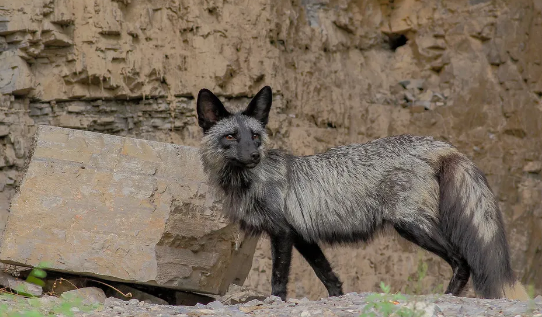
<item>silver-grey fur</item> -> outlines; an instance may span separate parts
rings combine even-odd
[[[405,135],[383,138],[366,143],[335,147],[323,153],[307,156],[294,156],[283,151],[267,149],[268,137],[265,128],[271,103],[271,88],[264,87],[243,113],[229,113],[210,91],[203,89],[198,97],[198,118],[205,133],[201,145],[201,157],[210,185],[224,196],[224,213],[233,221],[240,223],[243,229],[254,234],[265,232],[271,236],[273,256],[273,294],[285,298],[287,277],[289,271],[291,247],[295,246],[309,262],[332,296],[342,294],[342,286],[317,244],[368,241],[380,230],[388,226],[396,229],[401,236],[442,257],[451,265],[454,274],[446,292],[459,295],[472,274],[476,293],[487,298],[503,297],[506,289],[514,287],[516,282],[510,263],[508,245],[499,208],[483,174],[469,159],[450,144],[428,137]],[[260,159],[256,164],[249,161],[243,151],[251,153]],[[225,136],[233,136],[235,141],[225,141]]]

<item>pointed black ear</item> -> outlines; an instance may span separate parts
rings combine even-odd
[[[197,106],[198,124],[205,132],[209,129],[220,120],[230,115],[221,102],[210,90],[206,89],[201,89],[198,95],[197,102]]]
[[[272,90],[269,86],[265,86],[259,91],[249,104],[245,111],[242,113],[245,115],[250,116],[260,121],[264,126],[268,123],[268,119],[270,110],[272,103]]]

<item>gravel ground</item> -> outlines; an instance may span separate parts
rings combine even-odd
[[[365,305],[367,296],[371,293],[351,293],[340,297],[326,298],[316,301],[290,299],[286,302],[281,301],[278,297],[269,297],[263,301],[253,300],[245,304],[231,305],[224,305],[217,301],[204,305],[199,304],[195,306],[177,306],[149,304],[133,299],[128,302],[113,298],[107,298],[103,306],[90,313],[77,312],[78,308],[72,308],[76,316],[108,317],[113,316],[139,316],[158,317],[175,316],[179,317],[214,316],[297,316],[303,317],[316,316],[360,316]],[[416,307],[424,309],[424,316],[531,316],[542,317],[542,296],[538,296],[535,300],[525,302],[505,300],[486,300],[470,298],[456,297],[449,295],[434,295],[432,296],[423,296],[409,297],[406,301],[396,302],[396,307],[417,303]],[[39,300],[45,303],[49,301],[53,302],[59,299],[47,296]],[[382,316],[380,313],[375,316]]]

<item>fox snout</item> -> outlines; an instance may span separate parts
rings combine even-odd
[[[229,159],[229,163],[237,167],[246,168],[253,168],[260,162],[261,158],[260,148],[261,144],[258,136],[257,138],[255,133],[253,135],[241,127],[236,135],[227,137],[223,142],[224,148],[226,155]],[[232,140],[228,139],[232,138]]]
[[[261,153],[260,155],[259,151],[255,150],[256,151],[241,151],[246,153],[241,153],[235,160],[234,165],[236,165],[240,167],[253,168],[259,163],[261,158]]]

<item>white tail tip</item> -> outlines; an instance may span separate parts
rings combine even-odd
[[[513,285],[507,286],[504,287],[504,297],[508,299],[525,301],[530,299],[530,298],[524,286],[518,281],[516,281]]]

